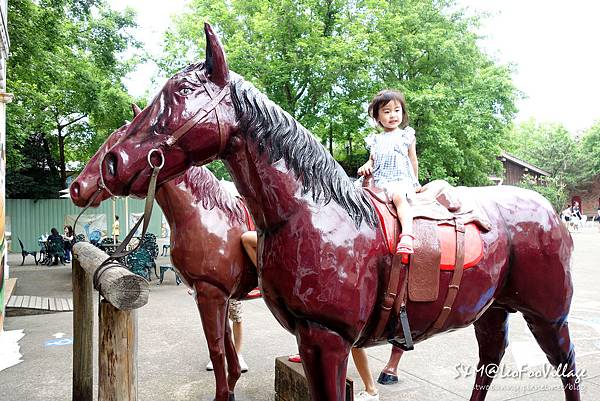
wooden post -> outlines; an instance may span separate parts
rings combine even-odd
[[[98,290],[105,299],[100,305],[99,340],[99,401],[137,401],[137,333],[135,309],[147,304],[149,289],[148,283],[144,278],[132,273],[117,262],[112,262],[98,279]],[[74,339],[73,358],[73,401],[93,401],[93,379],[92,344],[94,319],[92,278],[96,270],[109,256],[89,243],[74,244],[73,251]]]
[[[122,311],[117,309],[104,299],[100,304],[99,339],[99,368],[98,401],[137,401],[137,336],[136,311]]]
[[[116,199],[113,195],[112,200],[112,215],[113,219],[112,220],[114,225],[116,214]],[[113,226],[111,226],[111,233],[110,231],[111,237],[112,237],[114,242],[116,243],[116,238],[113,234],[112,229]]]
[[[289,361],[287,356],[277,357],[275,361],[275,401],[310,401],[308,382],[302,364]],[[353,382],[350,378],[346,378],[345,401],[354,401]]]
[[[128,196],[127,196],[123,199],[125,199],[125,231],[123,232],[127,233],[130,231],[129,224],[129,213],[128,200]],[[125,237],[124,235],[123,239]]]
[[[78,259],[74,257],[72,263],[73,312],[73,378],[72,401],[93,401],[93,325],[94,321],[93,290],[91,280],[81,266]]]

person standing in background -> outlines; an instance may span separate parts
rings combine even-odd
[[[119,240],[120,230],[119,216],[115,215],[115,219],[112,228],[112,233],[114,241],[116,244]]]

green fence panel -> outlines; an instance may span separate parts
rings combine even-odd
[[[11,232],[11,252],[21,252],[18,239],[22,241],[26,250],[39,250],[38,237],[43,234],[49,233],[53,226],[62,234],[66,215],[77,215],[81,210],[68,199],[43,199],[39,200],[23,199],[6,199],[6,219],[7,225],[6,230]],[[106,215],[107,235],[110,236],[112,232],[113,216],[113,200],[106,200],[97,208],[89,208],[85,214],[102,214]],[[155,202],[152,216],[148,231],[154,234],[158,237],[162,237],[162,211]],[[120,218],[120,241],[126,236],[125,207],[125,199],[120,198],[115,201],[115,212]],[[128,203],[129,215],[143,213],[144,207],[144,200],[129,198]]]

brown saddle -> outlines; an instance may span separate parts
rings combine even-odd
[[[376,338],[381,337],[388,323],[390,315],[396,316],[405,305],[408,299],[414,302],[431,302],[438,300],[439,290],[440,270],[453,270],[453,275],[443,309],[434,325],[437,329],[442,326],[450,313],[455,298],[459,288],[463,270],[478,263],[483,253],[483,245],[480,234],[480,230],[487,231],[492,227],[489,218],[472,199],[460,196],[460,190],[441,180],[436,180],[424,186],[421,192],[409,200],[414,219],[415,249],[408,266],[401,263],[400,257],[395,255],[388,276],[386,288],[381,305],[381,313],[374,333]],[[365,178],[363,185],[376,210],[387,248],[394,255],[400,229],[396,211],[392,201],[383,190],[369,185],[371,181]]]

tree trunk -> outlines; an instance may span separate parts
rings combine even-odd
[[[54,173],[57,171],[56,164],[51,152],[50,147],[50,143],[49,145],[48,141],[43,133],[41,133],[42,143],[43,148],[45,153],[45,155],[49,170]]]
[[[329,129],[328,137],[329,147],[329,151],[332,156],[333,156],[333,127],[331,122],[330,120]]]
[[[59,165],[61,182],[62,188],[66,188],[66,168],[65,155],[64,142],[65,138],[62,134],[62,129],[59,125],[58,130],[58,135],[59,157]]]

